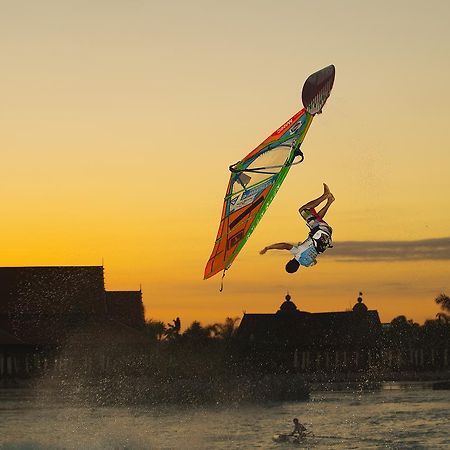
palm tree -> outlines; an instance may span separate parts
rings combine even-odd
[[[166,338],[170,340],[172,339],[176,339],[180,336],[181,322],[179,317],[178,317],[171,322],[173,323],[168,323],[166,328],[165,329],[165,334]]]
[[[147,335],[152,339],[150,340],[155,340],[160,341],[164,335],[166,331],[166,328],[164,322],[156,320],[150,319],[145,322],[145,331]]]
[[[408,319],[404,315],[400,315],[392,320],[390,323],[390,327],[386,330],[385,336],[390,346],[394,346],[399,348],[403,348],[409,345],[414,341],[417,336],[418,329],[420,328],[419,325],[412,320]]]
[[[195,341],[204,340],[208,339],[211,335],[211,329],[208,325],[207,327],[203,327],[199,321],[193,321],[189,327],[184,331],[183,336],[191,340]]]
[[[215,336],[219,337],[226,340],[232,338],[235,333],[237,329],[237,324],[240,319],[239,317],[232,318],[227,316],[224,323],[216,323],[211,327]]]
[[[436,314],[436,318],[437,317],[439,321],[446,323],[450,323],[450,297],[445,294],[446,293],[442,293],[437,297],[435,299],[436,304],[440,305],[440,308],[445,312],[440,312]]]

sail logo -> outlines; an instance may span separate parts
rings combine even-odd
[[[239,200],[233,202],[230,200],[230,212],[238,210],[247,205],[251,204],[261,192],[269,186],[273,184],[275,178],[273,177],[254,187],[243,192],[241,196],[234,197]]]
[[[296,133],[301,127],[303,124],[303,122],[301,120],[293,126],[292,127],[289,131],[289,134],[292,135]]]
[[[276,134],[279,134],[280,133],[292,124],[293,120],[292,118],[290,119],[288,120],[290,121],[288,121],[278,129],[277,128]]]
[[[230,237],[227,242],[227,251],[236,245],[237,245],[244,236],[244,230],[240,230],[238,233]]]

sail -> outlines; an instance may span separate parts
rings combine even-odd
[[[230,167],[231,173],[224,200],[219,228],[213,250],[205,268],[204,277],[206,279],[222,271],[228,269],[252,233],[267,209],[287,174],[291,166],[302,161],[303,157],[300,147],[309,128],[315,113],[320,112],[332,88],[334,77],[334,66],[330,66],[312,75],[304,83],[303,94],[308,90],[306,94],[308,101],[303,108],[275,131],[257,147],[240,161]],[[310,106],[312,112],[307,111]]]

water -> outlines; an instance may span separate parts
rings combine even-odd
[[[402,389],[386,389],[400,385],[386,385],[383,389],[372,392],[313,392],[309,402],[290,402],[228,407],[213,406],[193,408],[159,407],[83,407],[58,400],[51,391],[13,390],[0,390],[0,449],[250,449],[254,448],[269,449],[307,448],[330,449],[429,449],[450,448],[450,431],[448,425],[450,414],[450,391],[435,391],[421,387]],[[291,432],[294,416],[317,435],[299,445],[290,443],[276,443],[272,441],[273,433]]]

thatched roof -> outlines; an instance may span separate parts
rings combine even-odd
[[[149,340],[146,334],[143,332],[111,319],[108,319],[97,322],[89,322],[71,330],[64,343],[64,346],[72,346],[81,348],[91,349],[96,347],[103,348],[108,348],[112,350],[119,348],[127,347],[131,348],[149,344]]]
[[[144,308],[142,300],[142,295],[141,291],[106,291],[106,301],[108,317],[134,328],[141,328],[145,325]]]

